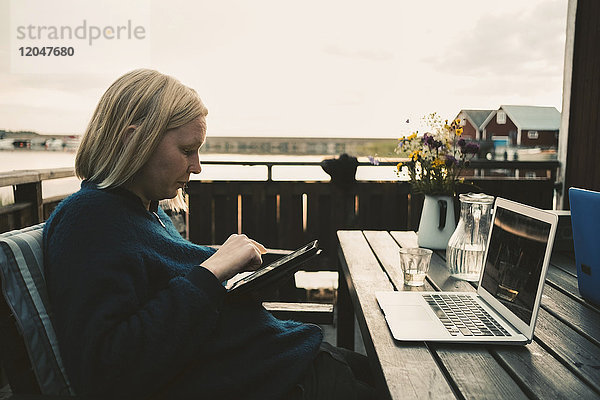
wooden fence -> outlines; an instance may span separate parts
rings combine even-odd
[[[244,233],[271,248],[294,249],[313,239],[318,239],[324,251],[324,261],[335,266],[336,231],[340,229],[417,230],[424,196],[411,193],[409,184],[405,182],[359,182],[345,186],[318,182],[211,182],[191,181],[187,191],[189,195],[189,239],[196,243],[223,243],[231,233]],[[484,192],[542,208],[551,209],[555,183],[549,179],[540,178],[528,180],[505,178],[488,178],[471,180]]]
[[[188,235],[191,241],[202,244],[220,244],[231,234],[242,232],[260,241],[270,248],[294,249],[313,239],[319,239],[325,254],[321,259],[330,266],[335,266],[336,230],[341,229],[374,229],[413,230],[417,229],[424,196],[412,194],[408,182],[359,182],[343,185],[328,182],[274,181],[269,179],[265,181],[191,181],[187,190],[189,201]],[[12,185],[15,203],[0,207],[0,232],[17,229],[44,221],[64,196],[42,199],[41,181],[74,176],[72,167],[51,170],[19,171],[0,174],[0,187]],[[509,162],[498,165],[496,161],[487,168],[526,168],[549,171],[545,176],[531,179],[508,177],[470,177],[470,181],[477,185],[476,189],[465,187],[463,191],[475,190],[503,197],[542,208],[552,209],[557,162]],[[279,163],[241,162],[229,164],[252,165],[268,165],[268,169]]]
[[[70,177],[74,176],[74,168],[57,168],[55,169],[33,170],[25,170],[0,173],[0,187],[13,186],[13,191],[14,203],[9,205],[0,206],[0,233],[15,229],[18,229],[45,221],[50,215],[56,206],[65,196],[59,196],[48,198],[42,198],[42,181],[47,180]]]

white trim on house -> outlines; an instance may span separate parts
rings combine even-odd
[[[490,114],[482,124],[483,130],[482,129],[482,134],[483,138],[486,138],[487,136],[487,126],[492,119],[493,118],[494,118],[498,110],[495,110],[490,113]]]
[[[472,119],[469,115],[469,114],[461,110],[461,111],[458,116],[459,116],[461,120],[467,120],[475,130],[475,138],[476,140],[480,140],[481,132]]]
[[[563,210],[564,198],[566,193],[565,182],[565,176],[567,161],[567,154],[569,130],[570,104],[571,94],[574,46],[577,4],[577,0],[569,0],[567,8],[567,24],[563,75],[563,79],[561,123],[559,132],[558,149],[558,159],[560,164],[557,175],[557,181],[562,183],[562,188],[558,190],[554,209]]]

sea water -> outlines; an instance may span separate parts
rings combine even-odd
[[[485,249],[483,245],[467,244],[462,244],[461,247],[453,247],[449,245],[446,252],[447,264],[450,270],[450,273],[454,278],[469,281],[478,281],[483,264]]]

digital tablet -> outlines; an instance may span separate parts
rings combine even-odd
[[[315,240],[291,253],[280,258],[275,261],[252,272],[239,274],[229,280],[225,286],[229,294],[236,295],[246,294],[284,279],[296,272],[303,263],[320,253],[318,246],[318,241]]]

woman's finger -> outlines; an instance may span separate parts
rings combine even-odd
[[[251,239],[249,239],[257,248],[259,250],[260,254],[266,254],[267,252],[266,248],[263,245],[256,241]]]

